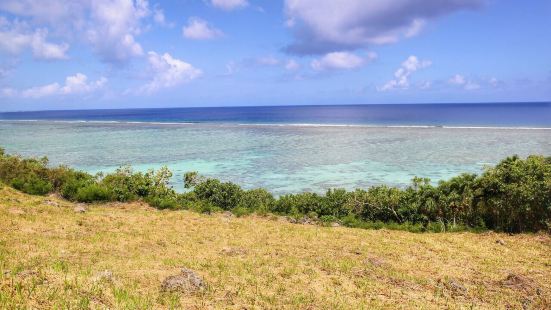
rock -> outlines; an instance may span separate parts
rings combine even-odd
[[[450,292],[452,296],[464,296],[468,291],[468,290],[462,283],[455,279],[451,279],[445,280],[439,279],[437,285],[443,289],[445,289]]]
[[[297,222],[298,221],[294,218],[290,217],[286,217],[286,220],[290,223],[296,224]]]
[[[59,207],[59,203],[55,202],[57,201],[49,200],[47,200],[43,203],[49,206],[58,207]]]
[[[229,211],[224,211],[222,215],[226,218],[230,218],[234,217],[234,214],[233,213]]]
[[[454,292],[455,294],[464,295],[467,291],[467,289],[463,284],[458,281],[454,279],[450,279],[447,283],[448,288]]]
[[[96,282],[113,282],[113,274],[112,272],[108,270],[104,270],[104,271],[99,272],[94,276],[93,281]]]
[[[191,270],[186,268],[181,268],[181,274],[167,277],[161,284],[161,292],[170,292],[191,293],[203,290],[206,286],[202,278],[198,276],[195,272]]]
[[[364,261],[364,262],[368,263],[376,267],[380,267],[384,265],[386,262],[381,258],[375,257],[371,257]]]
[[[496,243],[500,245],[505,245],[506,244],[504,240],[500,239],[498,239],[497,238]]]
[[[538,289],[537,287],[532,280],[524,276],[517,274],[513,273],[509,273],[505,279],[501,281],[501,285],[506,287],[523,291],[527,292],[530,291],[537,291]]]
[[[220,252],[225,255],[230,256],[236,256],[243,255],[247,254],[247,251],[244,249],[240,248],[224,247]]]
[[[331,222],[331,227],[339,227],[342,226],[338,223],[337,222],[333,222],[332,224]]]
[[[24,279],[25,278],[32,277],[38,275],[38,272],[34,270],[23,270],[17,274],[17,276]]]
[[[302,218],[297,222],[304,225],[314,225],[317,223],[314,220],[308,217],[304,217]]]
[[[79,213],[85,213],[87,211],[84,205],[82,204],[77,204],[74,208],[74,212]]]

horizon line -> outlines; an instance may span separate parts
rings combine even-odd
[[[0,114],[13,113],[47,112],[74,111],[101,111],[124,110],[146,110],[169,109],[190,109],[213,108],[248,108],[271,107],[313,107],[336,106],[373,106],[388,105],[392,106],[405,105],[478,105],[505,104],[551,104],[551,101],[498,101],[496,102],[453,102],[431,103],[369,103],[347,104],[300,104],[278,105],[240,105],[218,106],[215,105],[211,106],[194,106],[152,107],[103,108],[93,109],[94,108],[77,109],[79,108],[71,109],[64,109],[30,110],[4,111],[0,111]]]

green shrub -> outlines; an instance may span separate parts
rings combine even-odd
[[[86,187],[95,183],[94,178],[90,175],[86,173],[77,172],[70,175],[64,180],[60,187],[60,192],[63,197],[70,200],[77,200],[77,195],[80,189]]]
[[[81,202],[85,202],[89,203],[91,202],[95,202],[112,201],[112,192],[107,188],[98,184],[92,183],[78,189],[75,198],[76,201]]]
[[[275,202],[276,201],[272,194],[264,189],[255,189],[251,190],[243,191],[240,199],[238,204],[238,208],[246,209],[252,211],[263,213],[269,212],[272,209]]]
[[[150,196],[146,198],[146,202],[152,206],[153,207],[159,209],[170,209],[174,210],[177,209],[181,209],[181,208],[178,202],[174,197],[167,196],[161,197],[163,196]]]
[[[214,179],[208,179],[195,186],[194,191],[198,198],[209,202],[216,207],[226,210],[230,210],[236,207],[239,203],[243,194],[243,190],[236,184],[229,182],[224,182]]]
[[[228,210],[239,216],[252,213],[264,213],[271,212],[299,219],[305,216],[326,223],[337,221],[348,227],[398,229],[416,232],[431,232],[492,229],[499,231],[515,232],[545,230],[551,229],[551,157],[531,156],[525,159],[514,156],[505,159],[494,167],[488,168],[479,176],[472,174],[463,174],[434,185],[428,179],[414,178],[411,185],[404,189],[385,186],[375,186],[366,190],[360,189],[350,192],[343,189],[330,189],[323,195],[312,193],[287,194],[276,199],[264,189],[243,190],[236,184],[202,177],[195,172],[187,173],[184,177],[186,192],[178,195],[170,185],[171,172],[165,167],[155,171],[135,172],[129,167],[122,167],[113,173],[95,176],[63,166],[50,168],[46,157],[38,159],[27,159],[6,154],[0,147],[0,182],[27,193],[43,195],[56,190],[69,200],[86,202],[103,201],[129,201],[143,199],[154,207],[161,209],[189,209],[206,213]]]
[[[32,174],[25,177],[18,177],[12,180],[11,185],[14,188],[28,194],[37,195],[45,195],[53,190],[53,185],[49,182],[38,177],[38,176]]]

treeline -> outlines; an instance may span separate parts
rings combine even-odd
[[[271,213],[323,223],[338,223],[352,227],[375,228],[384,227],[417,231],[442,231],[476,229],[486,229],[511,232],[551,230],[551,157],[533,156],[522,159],[517,156],[508,157],[494,167],[488,168],[480,175],[466,173],[431,186],[430,179],[414,178],[411,185],[405,188],[388,187],[384,185],[350,191],[342,189],[330,189],[323,195],[308,192],[275,197],[264,189],[245,190],[233,183],[200,176],[193,171],[184,176],[185,193],[178,193],[168,184],[173,174],[165,167],[155,171],[135,172],[129,167],[122,167],[112,173],[93,175],[63,166],[49,168],[47,158],[26,158],[6,154],[0,147],[0,181],[26,193],[40,195],[56,192],[68,200],[80,202],[132,201],[144,200],[154,207],[162,209],[189,209],[207,213],[225,210],[240,215],[255,213],[262,214]]]

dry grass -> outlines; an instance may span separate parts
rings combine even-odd
[[[551,304],[551,237],[544,234],[524,234],[520,235],[459,233],[419,234],[397,231],[336,228],[291,224],[275,219],[254,217],[230,218],[221,215],[204,215],[183,211],[158,211],[141,204],[114,204],[91,206],[86,213],[75,213],[73,204],[56,198],[29,196],[4,187],[0,192],[0,308],[269,308],[348,309],[377,308],[549,308]],[[196,271],[209,285],[205,291],[192,294],[160,293],[160,284],[165,277],[178,273],[179,267],[186,267]],[[104,270],[112,271],[113,279],[97,277]],[[47,205],[48,200],[57,202],[59,206]]]

